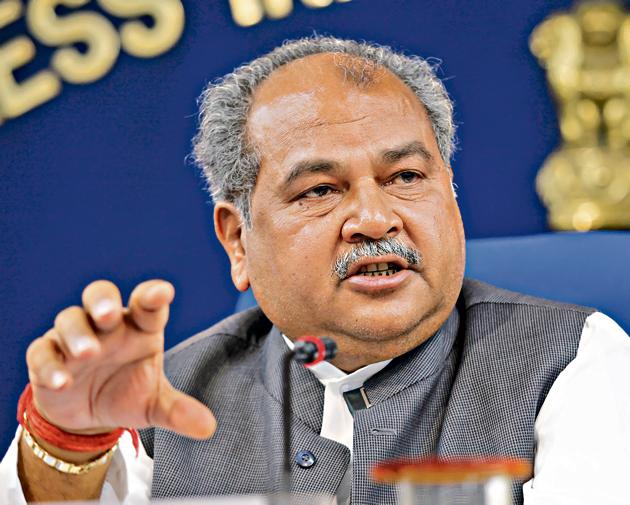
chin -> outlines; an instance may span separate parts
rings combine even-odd
[[[362,306],[360,310],[350,310],[344,313],[344,318],[338,320],[339,333],[344,333],[359,340],[384,342],[406,336],[413,337],[414,335],[428,337],[427,333],[433,333],[439,326],[439,319],[448,317],[448,314],[444,314],[444,300],[432,300],[428,303],[422,303],[416,298],[416,302],[412,304],[401,302],[393,304],[382,304],[380,310],[368,305]]]
[[[424,318],[420,317],[406,318],[396,317],[388,316],[390,317],[362,318],[360,323],[354,322],[348,325],[338,325],[337,332],[343,334],[353,337],[353,339],[374,342],[383,342],[400,338],[411,334],[421,329]]]

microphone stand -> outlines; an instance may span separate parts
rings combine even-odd
[[[284,358],[282,371],[283,375],[283,431],[284,435],[283,454],[283,468],[281,486],[282,501],[289,503],[291,468],[290,460],[291,440],[291,414],[290,403],[291,387],[290,374],[291,364],[295,356],[295,353],[292,349]]]
[[[283,455],[283,470],[281,478],[281,485],[279,499],[280,504],[289,505],[291,501],[290,497],[291,483],[291,464],[290,460],[291,442],[291,383],[290,378],[291,362],[296,361],[306,366],[310,366],[325,360],[330,360],[336,355],[337,349],[336,343],[328,337],[319,337],[305,336],[295,341],[294,348],[284,356],[282,369],[283,391],[283,430],[284,434]]]

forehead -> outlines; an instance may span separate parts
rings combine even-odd
[[[313,90],[321,90],[325,88],[339,92],[343,89],[350,86],[368,91],[374,88],[396,87],[399,91],[406,90],[411,93],[409,89],[400,79],[387,69],[369,60],[342,53],[319,53],[292,61],[275,70],[255,91],[254,102],[263,101],[270,101],[284,94],[298,92],[306,89]]]
[[[315,157],[322,154],[316,150],[325,147],[331,155],[337,149],[347,152],[354,146],[364,150],[366,145],[382,149],[389,143],[397,141],[421,140],[430,148],[438,149],[424,108],[410,88],[389,70],[346,55],[325,53],[310,56],[294,61],[278,69],[258,87],[254,94],[248,120],[248,135],[265,160],[282,161],[297,150],[300,156],[308,156],[311,148]]]

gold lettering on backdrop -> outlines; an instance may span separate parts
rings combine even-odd
[[[31,38],[25,35],[16,37],[0,46],[0,126],[3,119],[15,118],[57,96],[62,88],[62,80],[77,84],[84,84],[98,80],[111,70],[119,55],[121,46],[124,51],[136,57],[148,58],[157,56],[171,49],[182,36],[184,25],[184,8],[181,0],[97,0],[108,14],[126,19],[148,15],[153,20],[151,28],[136,20],[130,20],[122,23],[119,33],[108,19],[98,12],[86,11],[74,12],[61,16],[55,11],[60,6],[75,9],[85,6],[90,0],[30,0],[24,13],[22,0],[0,0],[0,29],[16,21],[25,15],[27,27],[34,38],[45,45],[58,47],[50,61],[51,70],[42,70],[19,83],[15,79],[13,72],[33,60],[36,53],[36,47]],[[80,43],[85,46],[85,51],[81,51],[75,46]]]
[[[21,17],[22,11],[22,5],[20,0],[4,0],[0,2],[0,28],[4,27],[17,20]]]
[[[530,40],[531,49],[547,72],[547,79],[557,102],[562,145],[548,157],[537,177],[537,189],[548,210],[550,226],[557,229],[572,229],[584,231],[597,228],[630,228],[630,16],[617,1],[589,1],[579,3],[573,11],[552,15],[535,29]]]
[[[124,51],[136,57],[149,58],[161,54],[172,48],[182,35],[184,27],[184,11],[182,3],[178,0],[99,0],[100,5],[108,12],[113,15],[124,18],[136,17],[146,15],[150,16],[153,20],[153,27],[149,28],[140,21],[131,21],[123,24],[119,34]]]
[[[83,53],[73,47],[64,47],[56,51],[51,59],[51,66],[65,81],[76,84],[90,83],[101,78],[112,68],[118,57],[120,46],[118,35],[113,25],[102,16],[93,12],[81,12],[63,16],[57,16],[55,9],[59,6],[73,7],[77,8],[87,4],[90,0],[31,0],[27,8],[26,19],[30,32],[41,42],[49,46],[70,46],[79,42],[85,43],[87,50]]]
[[[29,62],[34,58],[36,50],[32,41],[27,36],[20,36],[12,39],[0,46],[0,125],[4,119],[15,118],[53,98],[60,92],[61,86],[60,80],[51,71],[41,71],[20,83],[16,82],[13,72]],[[5,0],[0,2],[0,29],[18,20],[22,15],[22,3],[18,0]]]
[[[293,0],[263,0],[262,4],[265,13],[269,18],[274,19],[279,19],[283,18],[287,16],[292,12],[293,8]]]
[[[293,0],[229,0],[230,7],[234,21],[239,25],[245,27],[253,26],[263,20],[264,16],[274,19],[282,18],[287,16],[292,12],[293,6]],[[334,0],[300,0],[305,6],[316,8],[321,8],[330,6]],[[346,3],[352,0],[336,0],[337,3]]]
[[[245,27],[252,26],[258,23],[263,19],[265,12],[262,2],[259,0],[229,0],[229,2],[233,18],[236,24]],[[274,2],[268,2],[273,4]],[[292,7],[292,0],[291,2],[290,1]]]
[[[329,6],[332,2],[332,0],[302,0],[302,2],[306,5],[310,7],[320,8]]]

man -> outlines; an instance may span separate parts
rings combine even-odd
[[[302,493],[325,493],[344,503],[395,503],[394,489],[372,483],[368,474],[373,463],[389,458],[408,456],[509,455],[535,461],[534,476],[524,487],[526,503],[621,503],[624,473],[627,469],[628,409],[620,395],[629,382],[625,366],[630,358],[630,339],[608,318],[592,310],[535,299],[464,280],[464,234],[452,184],[450,161],[454,143],[452,104],[427,62],[367,44],[317,37],[293,41],[237,70],[204,92],[194,152],[208,179],[215,202],[215,230],[230,259],[232,280],[241,292],[251,286],[261,308],[238,314],[171,350],[162,364],[163,330],[175,292],[169,283],[156,279],[137,286],[125,309],[117,288],[104,280],[87,286],[81,305],[61,311],[52,330],[31,345],[27,357],[35,412],[61,431],[58,446],[20,429],[2,465],[3,494],[13,502],[109,497],[130,501],[155,497],[277,492],[281,481],[282,401],[281,366],[292,340],[306,334],[331,336],[339,346],[337,359],[313,369],[292,368],[292,490]],[[106,434],[120,426],[142,428],[143,451],[136,459],[125,437],[118,452],[78,476],[46,466],[28,438],[49,452],[54,460],[82,467],[104,452],[60,450],[73,434]],[[351,413],[342,393],[361,388],[364,405]],[[516,501],[523,501],[521,482],[513,487]],[[588,432],[605,421],[606,433]]]

